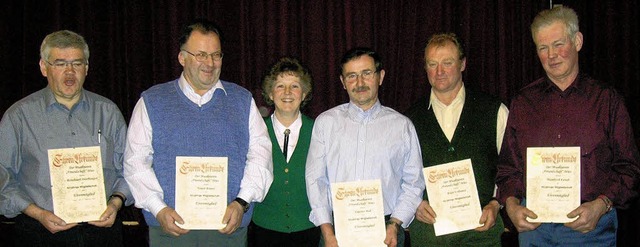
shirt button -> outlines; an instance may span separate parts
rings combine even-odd
[[[449,147],[447,151],[451,152],[455,151],[455,148],[453,147]]]
[[[286,185],[290,182],[287,180],[285,180],[284,183]]]
[[[71,132],[72,135],[76,135],[76,133],[75,132]]]
[[[561,137],[560,133],[559,135],[558,133],[557,138],[560,139]]]
[[[284,171],[286,173],[288,173],[289,169],[287,168],[285,168]]]

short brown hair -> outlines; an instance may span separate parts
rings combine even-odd
[[[435,46],[440,47],[444,46],[449,42],[453,43],[457,48],[458,49],[459,57],[457,57],[461,60],[464,59],[466,55],[465,54],[463,45],[459,41],[457,36],[453,33],[438,33],[431,36],[424,49],[425,53],[430,46]]]
[[[264,77],[262,86],[263,92],[262,92],[265,102],[270,105],[274,104],[269,95],[273,89],[273,87],[279,76],[284,74],[288,75],[292,75],[300,78],[300,82],[302,89],[303,94],[305,94],[305,98],[301,101],[301,107],[305,105],[311,99],[312,85],[312,81],[310,73],[308,69],[300,63],[297,59],[288,57],[283,57],[277,62],[271,66],[266,76]]]

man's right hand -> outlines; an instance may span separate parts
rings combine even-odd
[[[325,223],[320,226],[321,231],[323,239],[325,244],[324,246],[327,247],[338,247],[338,243],[332,225],[328,223]]]
[[[177,237],[185,234],[189,232],[189,230],[180,227],[175,223],[184,224],[184,221],[178,213],[174,209],[169,207],[166,207],[160,210],[156,216],[156,218],[160,224],[164,232]]]
[[[415,216],[420,221],[427,224],[434,224],[436,220],[436,214],[432,207],[430,205],[428,201],[424,200],[422,200],[422,201],[417,209]]]
[[[53,234],[58,232],[67,230],[77,225],[78,223],[68,224],[63,220],[54,214],[50,211],[43,209],[39,207],[34,204],[31,204],[22,212],[26,215],[38,221],[49,231]]]
[[[516,228],[518,232],[524,232],[533,230],[537,228],[542,223],[532,223],[526,220],[527,217],[534,219],[538,216],[532,211],[525,207],[520,205],[520,200],[514,197],[508,197],[506,201],[506,211],[509,217]]]

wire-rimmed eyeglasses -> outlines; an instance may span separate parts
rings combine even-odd
[[[195,57],[196,61],[201,62],[202,62],[206,61],[209,57],[209,56],[215,61],[220,61],[223,57],[224,54],[221,52],[216,52],[209,54],[203,52],[195,54],[183,49],[182,50]]]

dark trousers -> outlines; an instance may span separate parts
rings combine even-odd
[[[50,247],[64,246],[65,247],[85,247],[83,246],[92,247],[96,246],[113,247],[119,247],[123,246],[122,230],[122,222],[120,218],[116,218],[113,226],[108,228],[98,227],[84,223],[82,223],[68,230],[52,234],[42,225],[36,220],[23,214],[19,214],[15,219],[15,239],[14,246],[19,247],[31,247],[35,246]]]
[[[251,222],[249,229],[249,247],[317,247],[319,243],[321,233],[319,227],[315,227],[301,231],[289,233],[285,233],[271,230],[258,226]]]

